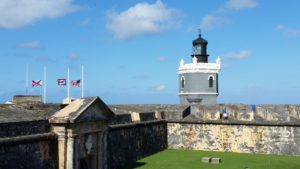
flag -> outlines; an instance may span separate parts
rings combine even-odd
[[[32,80],[32,87],[39,87],[37,86],[41,87],[42,85],[42,80]]]
[[[70,83],[71,86],[75,86],[80,87],[80,80],[72,80]]]
[[[58,85],[62,85],[65,86],[67,84],[66,79],[57,79],[57,83]]]

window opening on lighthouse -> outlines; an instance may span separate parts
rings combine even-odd
[[[213,88],[213,83],[214,79],[213,76],[210,76],[209,79],[209,88]]]
[[[185,77],[183,75],[181,78],[181,88],[183,89],[185,86]]]

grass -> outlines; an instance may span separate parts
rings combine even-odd
[[[128,165],[122,169],[183,169],[243,169],[248,166],[251,169],[300,169],[300,157],[288,156],[269,155],[253,154],[246,154],[223,152],[212,152],[189,150],[175,150],[169,149],[147,157],[136,162]],[[214,164],[202,163],[201,160],[202,157],[217,157],[222,159],[222,164]]]

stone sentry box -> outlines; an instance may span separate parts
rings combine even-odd
[[[112,111],[97,97],[91,97],[89,98],[79,99],[71,103],[67,106],[54,114],[49,120],[52,125],[52,131],[58,135],[58,169],[79,169],[83,168],[96,169],[102,169],[107,168],[106,156],[106,139],[108,122],[114,115]]]

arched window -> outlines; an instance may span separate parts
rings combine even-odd
[[[185,86],[185,77],[183,75],[181,78],[181,88],[183,89]]]
[[[209,79],[209,88],[213,88],[214,79],[213,76],[210,76]]]

